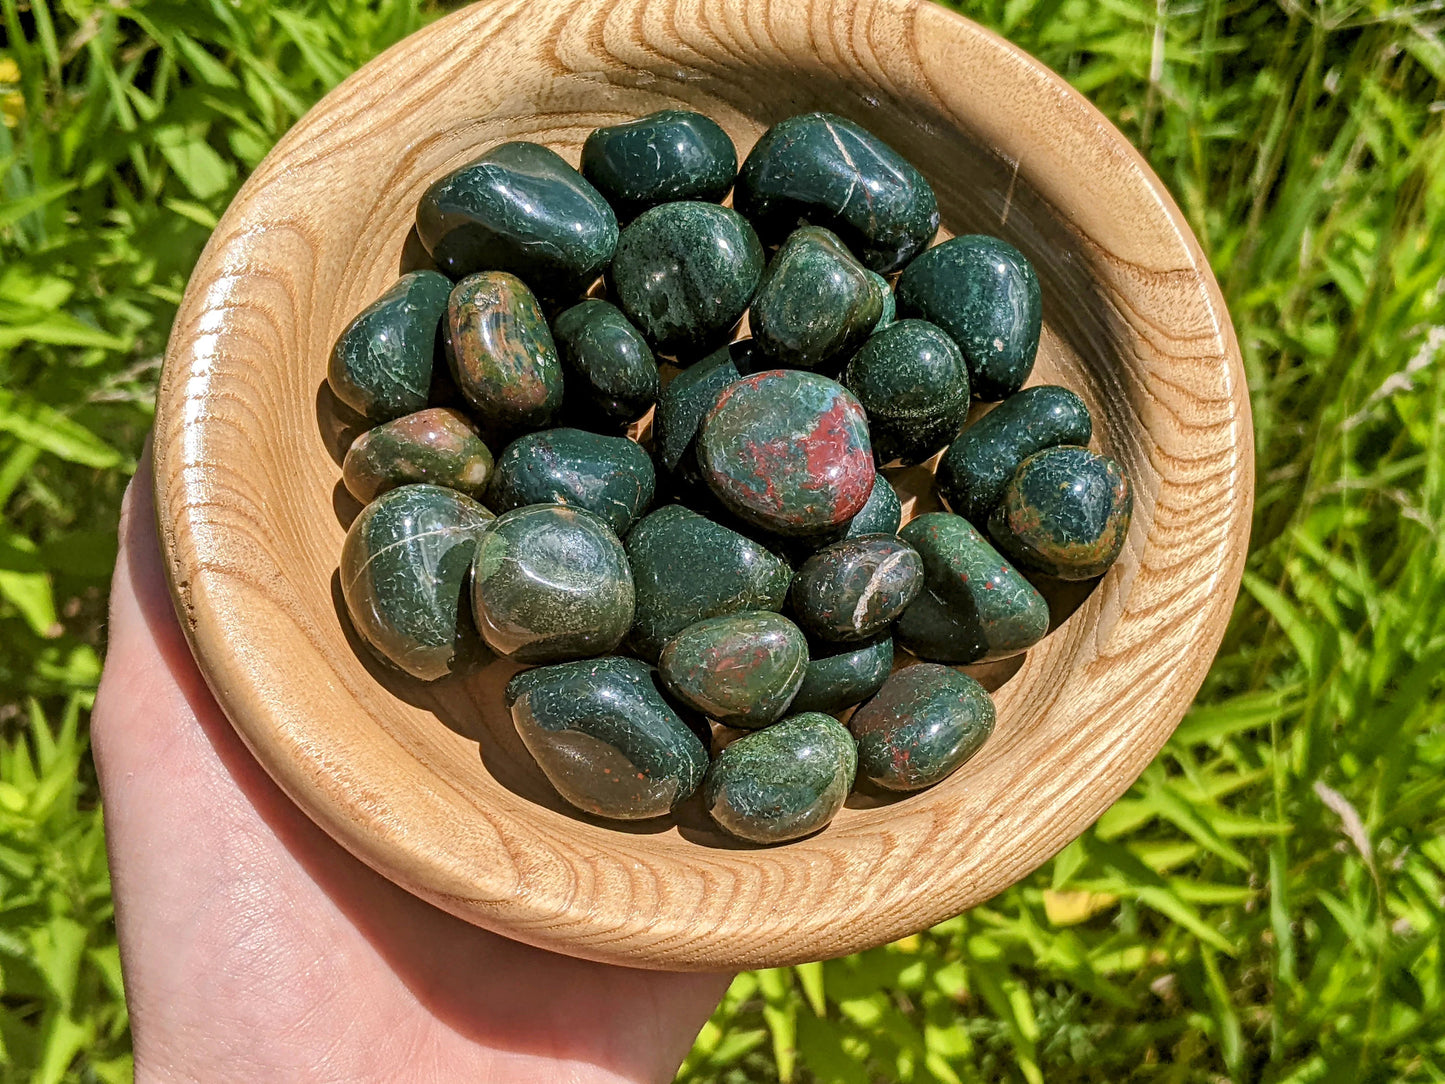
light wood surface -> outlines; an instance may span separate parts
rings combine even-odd
[[[196,268],[171,337],[158,405],[155,476],[161,532],[178,612],[211,687],[256,757],[304,810],[362,860],[448,911],[526,942],[589,958],[658,968],[707,969],[776,965],[857,951],[924,928],[990,897],[1043,863],[1103,812],[1157,753],[1193,697],[1215,653],[1241,579],[1254,483],[1250,414],[1237,345],[1216,284],[1176,205],[1122,136],[1060,79],[992,34],[934,5],[899,0],[492,0],[458,12],[395,47],[334,90],[283,139],[234,199]],[[617,829],[572,813],[550,790],[515,736],[500,696],[509,666],[431,689],[390,676],[359,652],[341,612],[335,570],[351,505],[338,485],[339,426],[324,388],[327,353],[340,328],[398,274],[416,201],[430,181],[502,139],[545,141],[574,163],[591,128],[668,106],[695,107],[719,120],[744,154],[767,125],[795,112],[822,108],[857,119],[918,165],[936,188],[947,232],[995,232],[1020,246],[1040,271],[1046,336],[1033,382],[1064,382],[1082,394],[1096,417],[1096,445],[1123,461],[1137,488],[1135,516],[1122,559],[1073,615],[1022,660],[994,669],[999,728],[980,755],[939,787],[889,803],[858,795],[823,834],[774,849],[742,848],[713,831],[695,802],[672,824]]]

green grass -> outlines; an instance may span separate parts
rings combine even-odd
[[[1179,199],[1220,277],[1244,351],[1255,411],[1259,491],[1245,593],[1199,701],[1163,754],[1098,825],[1035,876],[976,911],[918,937],[847,960],[740,976],[683,1069],[686,1081],[1445,1081],[1445,727],[1445,376],[1445,145],[1441,3],[1232,3],[1204,0],[991,0],[968,11],[1064,73],[1138,144]],[[104,858],[83,726],[95,682],[117,503],[149,422],[158,356],[189,267],[238,181],[304,108],[352,68],[429,16],[415,1],[0,0],[7,39],[0,70],[0,510],[0,1081],[125,1080],[129,1067]]]

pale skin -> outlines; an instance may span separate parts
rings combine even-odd
[[[137,1082],[346,1082],[537,1082],[579,1084],[669,1080],[728,984],[728,975],[644,972],[580,961],[530,948],[468,925],[401,890],[341,849],[282,794],[244,747],[204,685],[176,621],[163,574],[155,529],[148,455],[126,497],[112,597],[107,660],[93,715],[92,740],[104,805],[118,929],[134,1039]]]

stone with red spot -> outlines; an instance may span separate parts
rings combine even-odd
[[[805,636],[791,621],[773,612],[753,611],[702,620],[683,630],[663,648],[659,661],[659,673],[669,691],[681,701],[725,726],[748,729],[765,726],[779,718],[797,693],[805,677],[809,656]]]
[[[932,785],[952,774],[978,752],[995,728],[995,708],[985,688],[973,678],[942,665],[923,663],[900,670],[887,680],[880,691],[853,715],[848,725],[858,744],[858,773],[884,789],[908,792]]]

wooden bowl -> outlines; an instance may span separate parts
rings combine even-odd
[[[163,543],[178,612],[211,688],[258,760],[301,807],[352,853],[418,895],[467,920],[537,946],[598,960],[675,970],[770,966],[854,952],[925,928],[988,898],[1034,870],[1096,819],[1154,757],[1191,701],[1216,651],[1242,575],[1252,496],[1252,427],[1238,348],[1216,283],[1176,204],[1123,136],[1060,78],[981,27],[930,3],[864,0],[844,5],[795,0],[496,0],[455,13],[389,50],[333,91],[283,139],[236,196],[195,269],[170,341],[158,404],[155,474]],[[503,139],[537,139],[575,162],[589,130],[670,105],[699,109],[721,122],[744,153],[771,122],[821,108],[857,119],[915,163],[936,187],[946,231],[998,233],[1020,247],[1039,269],[1046,328],[1035,382],[1064,382],[1084,396],[1096,419],[1096,444],[1123,462],[1137,487],[1134,518],[1122,558],[1074,613],[1025,657],[996,694],[999,727],[981,754],[938,787],[887,803],[856,797],[825,832],[773,849],[741,847],[718,834],[695,805],[665,823],[615,827],[573,813],[551,790],[516,738],[500,693],[510,667],[432,688],[390,676],[358,649],[339,601],[336,567],[352,504],[338,484],[342,438],[323,382],[330,345],[350,317],[387,287],[403,264],[416,202],[429,182]]]

